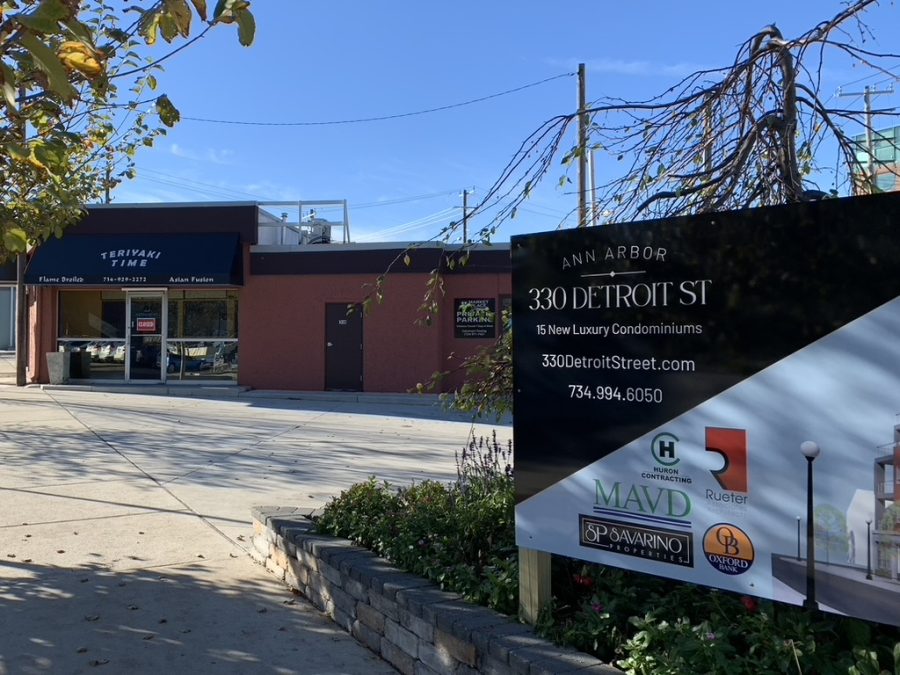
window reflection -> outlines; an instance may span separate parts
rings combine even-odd
[[[238,367],[238,341],[203,341],[169,340],[167,346],[167,360],[166,364],[167,380],[213,379],[220,380],[236,380]]]
[[[216,338],[237,338],[237,294],[233,291],[172,291],[169,296],[168,317],[168,337],[175,338],[211,339]]]
[[[125,293],[120,291],[59,291],[59,338],[124,338],[126,325]]]
[[[125,375],[126,340],[93,340],[59,339],[59,350],[71,352],[69,377],[76,379],[124,380]]]
[[[161,359],[165,360],[166,381],[217,380],[237,382],[238,360],[238,299],[236,290],[171,290],[168,295],[167,314],[168,324],[165,354],[156,349],[154,364],[148,362],[149,367],[161,368]],[[127,336],[126,315],[126,294],[121,291],[63,291],[59,292],[58,349],[72,352],[70,377],[74,379],[125,380]],[[143,315],[138,311],[132,318],[134,322]]]

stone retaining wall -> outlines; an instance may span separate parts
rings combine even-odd
[[[442,591],[430,582],[392,567],[388,562],[346,540],[315,534],[312,523],[296,509],[283,507],[257,507],[252,510],[254,528],[252,554],[257,561],[331,617],[333,621],[405,675],[447,675],[471,673],[541,675],[569,673],[614,675],[621,672],[586,654],[556,646],[536,636],[530,628],[496,612],[464,602],[458,595]]]

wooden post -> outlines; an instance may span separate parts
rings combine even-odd
[[[541,611],[549,602],[551,598],[551,555],[545,552],[519,547],[519,616],[521,620],[535,626]]]

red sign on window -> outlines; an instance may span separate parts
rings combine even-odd
[[[141,333],[157,333],[157,319],[154,317],[136,318],[136,332]]]

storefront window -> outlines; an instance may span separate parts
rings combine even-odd
[[[125,338],[126,313],[125,304],[125,293],[120,291],[59,291],[59,338]]]
[[[167,380],[184,381],[204,379],[237,380],[238,360],[238,300],[236,291],[170,291],[168,301]]]
[[[72,352],[70,376],[77,379],[125,380],[126,322],[125,293],[121,291],[60,291],[59,296],[58,350]]]
[[[198,338],[214,338],[237,339],[237,293],[233,291],[175,291],[169,293],[168,318],[168,337],[177,339]]]
[[[221,290],[193,291],[173,290],[168,292],[167,313],[168,324],[165,353],[165,364],[160,363],[163,357],[157,348],[156,363],[150,365],[165,370],[167,381],[214,380],[237,381],[238,357],[237,322],[237,292]],[[124,380],[126,371],[127,327],[126,322],[126,293],[121,291],[86,291],[59,291],[58,350],[73,352],[70,376],[76,379]],[[133,362],[131,376],[135,377]]]

